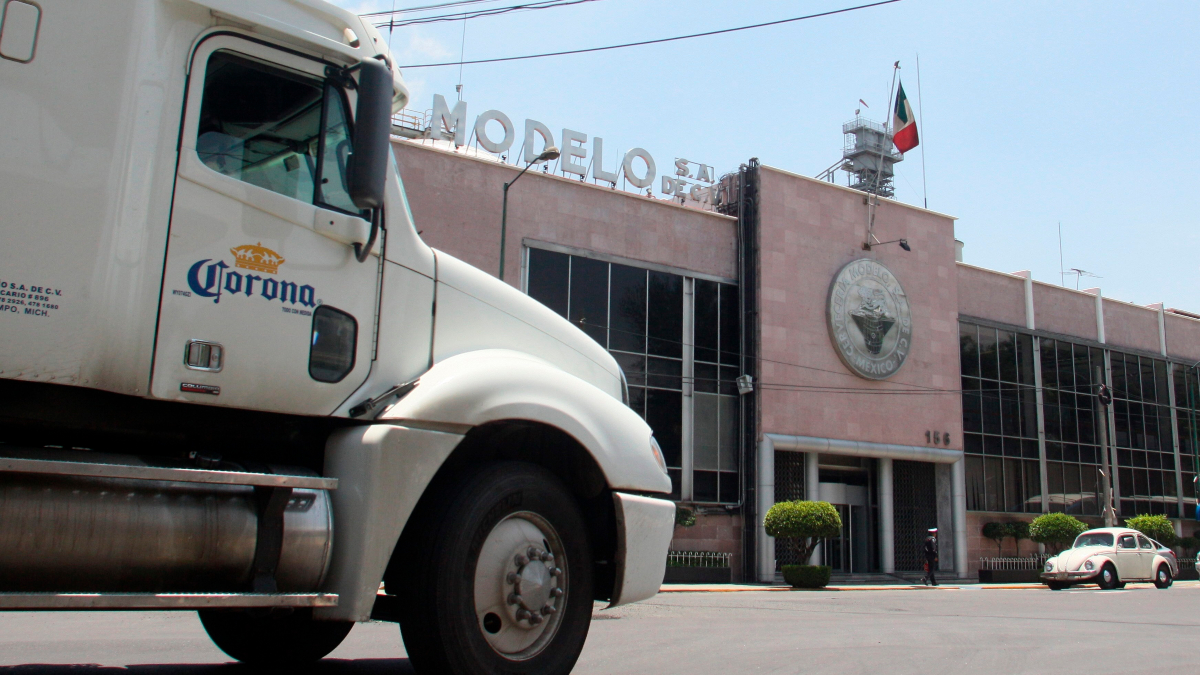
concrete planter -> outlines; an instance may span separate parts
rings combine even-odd
[[[667,566],[663,583],[731,583],[731,569],[727,567],[679,567]]]
[[[1023,583],[1037,583],[1041,581],[1039,570],[978,570],[980,584]]]
[[[783,565],[781,570],[786,582],[794,588],[822,588],[828,585],[832,571],[831,567],[827,566],[801,565]]]

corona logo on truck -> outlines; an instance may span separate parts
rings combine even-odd
[[[225,262],[203,259],[195,263],[188,269],[187,280],[189,288],[200,297],[212,298],[214,303],[219,303],[223,292],[234,295],[243,294],[249,297],[255,295],[269,301],[278,300],[282,303],[299,304],[308,307],[315,307],[315,288],[310,285],[300,285],[294,282],[231,270]],[[253,245],[247,244],[229,250],[235,257],[235,267],[275,275],[285,259],[273,250],[262,246],[261,242]]]

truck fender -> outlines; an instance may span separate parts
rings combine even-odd
[[[413,391],[380,415],[379,421],[414,427],[465,432],[474,426],[506,420],[539,422],[569,434],[583,446],[596,461],[610,489],[639,492],[670,493],[672,483],[650,450],[651,428],[627,406],[587,382],[527,353],[495,349],[464,353],[443,360],[425,373]]]

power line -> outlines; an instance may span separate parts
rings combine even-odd
[[[435,9],[439,9],[500,1],[498,0],[457,0],[459,1],[422,6],[401,9],[397,10],[393,7],[392,11],[383,11],[363,14],[359,16],[365,18],[420,12]]]
[[[480,64],[512,61],[595,52],[649,45],[723,34],[795,22],[850,12],[895,3],[901,0],[882,0],[877,2],[798,17],[738,27],[680,36],[635,42],[608,46],[530,55],[475,60],[464,63],[469,64]],[[428,64],[413,64],[402,66],[402,68],[423,68],[459,65],[459,61]]]
[[[398,21],[391,19],[374,24],[379,28],[387,27],[391,28],[442,22],[452,22],[521,11],[532,11],[570,6],[578,4],[594,2],[599,0],[540,0],[542,1],[518,5],[486,9],[457,13],[414,18]]]

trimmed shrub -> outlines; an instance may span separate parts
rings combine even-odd
[[[1030,523],[1023,521],[1015,521],[1005,524],[1006,536],[1014,538],[1017,554],[1020,557],[1020,541],[1030,539]]]
[[[676,526],[687,528],[694,526],[696,522],[696,518],[694,510],[680,504],[676,504],[675,521]]]
[[[1186,536],[1178,539],[1177,538],[1176,545],[1183,549],[1184,556],[1187,557],[1191,555],[1200,545],[1200,540],[1192,536]]]
[[[1005,524],[996,522],[989,522],[984,524],[982,531],[982,535],[986,538],[990,539],[995,542],[998,548],[997,555],[1001,554],[1003,540],[1009,535]]]
[[[1085,524],[1072,516],[1064,513],[1048,513],[1035,518],[1029,526],[1029,538],[1034,542],[1044,544],[1056,553],[1073,543],[1076,537],[1089,529]]]
[[[807,562],[821,539],[839,536],[842,526],[840,516],[835,508],[827,502],[809,501],[776,502],[769,510],[764,518],[764,526],[767,534],[772,537],[792,539],[799,560]]]
[[[803,565],[782,565],[783,577],[788,584],[796,588],[822,588],[828,585],[831,575],[831,567],[827,566]]]
[[[1166,546],[1172,546],[1176,541],[1176,537],[1174,527],[1170,520],[1164,515],[1148,515],[1144,514],[1127,519],[1125,523],[1127,527],[1134,529]]]

